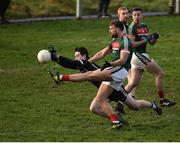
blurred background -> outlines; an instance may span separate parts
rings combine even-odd
[[[11,0],[11,2],[8,8],[6,13],[6,17],[9,19],[24,18],[34,17],[53,16],[72,16],[76,14],[76,0]],[[137,6],[142,8],[146,11],[152,12],[156,11],[161,12],[168,12],[169,10],[169,0],[133,0],[111,0],[109,6],[108,11],[111,15],[116,14],[117,9],[121,6],[125,6],[129,8],[130,9]],[[99,0],[82,0],[83,4],[83,11],[82,15],[96,15],[98,12]]]

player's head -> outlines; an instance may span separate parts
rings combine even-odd
[[[133,8],[132,11],[132,18],[134,23],[138,24],[142,21],[143,15],[142,16],[143,10],[142,9],[137,7],[138,8]]]
[[[117,12],[118,17],[119,21],[124,22],[126,23],[128,20],[129,16],[128,9],[125,7],[119,7],[118,11]]]
[[[88,60],[89,58],[88,50],[84,47],[77,47],[73,50],[75,50],[75,55],[74,53],[75,59],[76,60]]]
[[[109,32],[111,36],[112,37],[116,37],[114,38],[118,37],[118,35],[122,33],[124,27],[122,22],[118,20],[114,20],[110,22],[109,27]]]

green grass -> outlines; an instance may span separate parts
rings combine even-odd
[[[56,16],[71,15],[75,15],[76,11],[76,0],[36,0],[38,1],[30,0],[13,0],[8,10],[7,15],[8,18],[20,18],[27,17],[46,16]],[[130,10],[134,7],[140,7],[144,9],[146,11],[168,11],[168,0],[138,0],[134,1],[130,0],[111,0],[111,2],[109,6],[109,12],[113,14],[116,14],[117,9],[121,6],[125,6],[129,8]],[[99,0],[83,0],[83,13],[84,15],[93,14],[97,14],[98,8]]]
[[[78,21],[70,20],[64,21],[44,22],[17,24],[1,25],[0,30],[1,35],[0,42],[0,95],[0,141],[39,141],[95,141],[118,141],[180,141],[179,131],[180,133],[180,109],[179,105],[180,101],[180,87],[179,89],[180,82],[179,69],[180,65],[179,58],[180,34],[179,17],[148,17],[144,19],[149,26],[151,32],[158,31],[160,34],[160,38],[157,44],[153,47],[148,47],[149,54],[161,65],[165,73],[164,82],[166,97],[177,101],[177,105],[173,107],[163,108],[163,116],[158,116],[152,110],[132,111],[127,108],[125,117],[129,122],[129,126],[117,131],[105,131],[111,125],[108,120],[92,114],[89,110],[89,106],[92,100],[96,96],[97,89],[88,82],[78,83],[66,82],[59,86],[54,84],[47,73],[46,68],[48,65],[39,64],[36,57],[39,50],[46,48],[50,43],[56,46],[59,53],[73,59],[73,49],[77,46],[84,46],[88,48],[91,55],[105,46],[110,40],[107,29],[109,20],[86,20]],[[137,90],[137,98],[140,99],[154,100],[158,101],[155,88],[154,79],[151,75],[145,73],[144,78]],[[59,66],[59,70],[63,73],[73,73],[76,71],[67,70]],[[49,63],[52,67],[54,63]],[[98,63],[103,63],[103,60]]]

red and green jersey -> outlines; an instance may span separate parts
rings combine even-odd
[[[121,38],[113,38],[111,42],[109,47],[112,49],[112,61],[114,61],[120,59],[120,53],[123,49],[124,50],[128,52],[130,52],[129,56],[126,62],[123,66],[124,67],[125,67],[128,71],[130,67],[130,63],[132,55],[133,50],[131,40],[127,37],[129,36],[124,36],[120,39]]]
[[[143,40],[143,36],[144,38],[149,32],[148,27],[143,23],[142,23],[139,25],[138,25],[133,22],[132,22],[129,27],[129,34],[130,34],[134,36],[135,36],[135,41],[139,41]],[[147,44],[146,43],[142,45],[134,48],[134,51],[136,51],[140,53],[146,53],[146,46]]]

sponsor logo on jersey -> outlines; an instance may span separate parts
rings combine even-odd
[[[140,36],[147,35],[148,31],[149,30],[145,27],[140,27],[142,28],[138,28],[137,31],[137,35]]]
[[[120,49],[120,45],[119,42],[114,41],[116,42],[112,42],[112,49],[115,50],[119,50]]]

